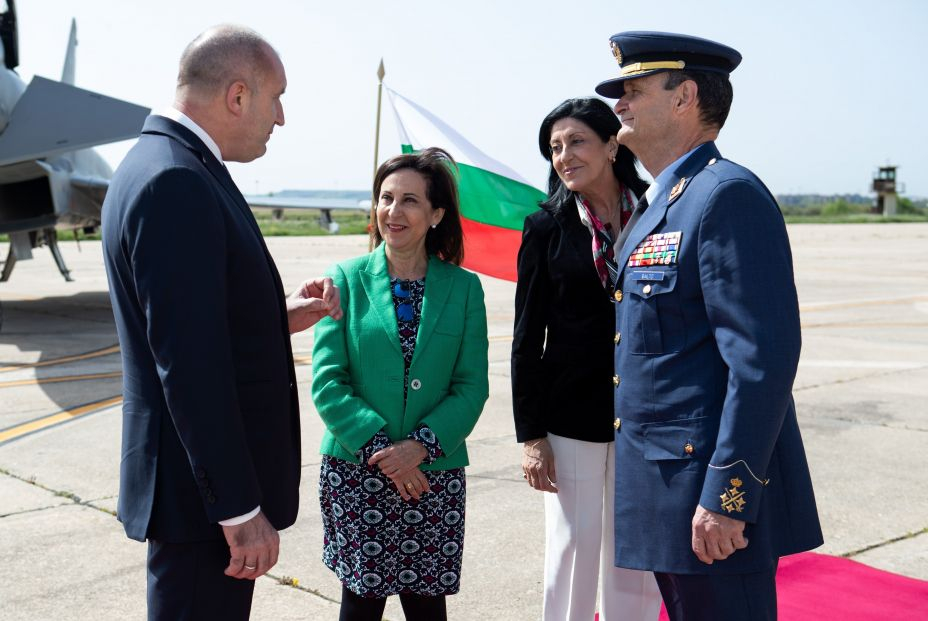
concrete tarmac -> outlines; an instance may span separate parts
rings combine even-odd
[[[8,620],[85,619],[142,619],[145,615],[145,546],[127,539],[115,518],[120,442],[120,363],[99,242],[61,243],[62,252],[76,280],[64,283],[45,249],[35,250],[35,260],[18,264],[9,283],[0,284],[3,319],[0,348],[0,618]],[[802,315],[804,346],[794,391],[826,539],[820,552],[846,556],[878,568],[928,580],[928,487],[924,455],[928,431],[928,224],[790,225]],[[490,400],[469,442],[467,531],[461,593],[449,599],[449,617],[460,620],[526,620],[539,618],[542,590],[543,498],[524,483],[511,420],[509,374],[514,284],[484,277],[490,334]],[[269,576],[258,579],[252,619],[336,620],[341,583],[321,563],[321,529],[317,493],[321,425],[309,396],[311,331],[293,337],[303,416],[303,460],[302,507],[297,524],[281,534],[281,559]],[[288,288],[323,272],[332,262],[366,252],[366,237],[269,238],[268,244]],[[404,616],[392,597],[384,618],[397,621]]]

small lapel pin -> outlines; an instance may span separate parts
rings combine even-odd
[[[671,190],[669,197],[669,200],[672,201],[678,197],[681,194],[686,182],[686,178],[683,176]]]

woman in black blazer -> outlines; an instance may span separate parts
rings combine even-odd
[[[545,118],[539,131],[539,148],[550,164],[548,199],[526,220],[519,255],[512,365],[513,405],[517,440],[523,443],[522,467],[528,484],[545,493],[546,527],[545,588],[543,617],[546,621],[594,618],[598,576],[602,582],[600,619],[657,619],[660,599],[652,574],[613,567],[613,500],[614,488],[613,421],[613,349],[616,338],[612,292],[615,272],[613,246],[647,186],[636,171],[633,154],[615,140],[621,124],[607,104],[598,99],[583,98],[564,101]]]

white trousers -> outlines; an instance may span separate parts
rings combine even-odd
[[[545,492],[546,547],[545,552],[545,589],[543,607],[543,621],[593,621],[596,609],[597,581],[600,587],[599,621],[657,621],[659,613],[661,598],[653,573],[614,567],[614,443],[595,443],[566,438],[548,433],[548,439],[554,452],[557,494]]]

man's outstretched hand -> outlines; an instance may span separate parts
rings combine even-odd
[[[333,284],[332,279],[327,277],[304,281],[297,290],[286,298],[289,332],[292,334],[306,330],[324,317],[329,316],[337,320],[342,317],[339,289]]]

